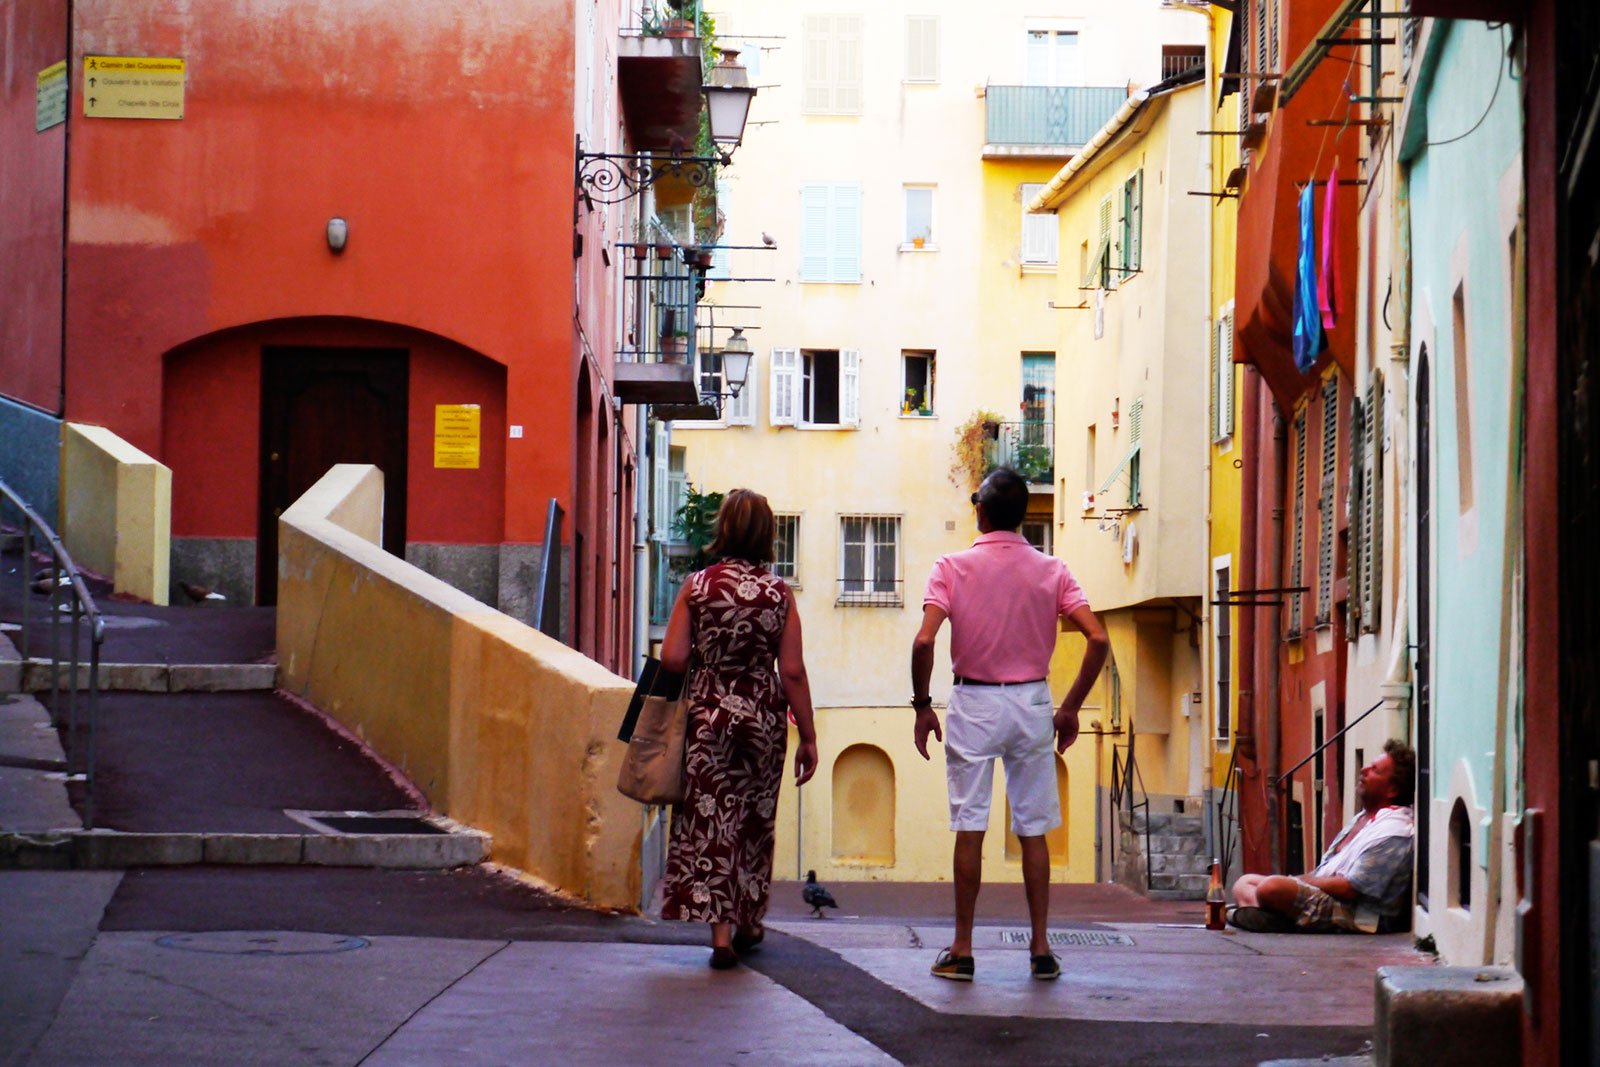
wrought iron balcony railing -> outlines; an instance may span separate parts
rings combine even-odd
[[[1005,422],[999,425],[997,436],[988,442],[986,449],[987,469],[1005,466],[1014,469],[1033,485],[1051,486],[1054,481],[1054,446],[1053,423],[1040,421]]]
[[[1029,148],[1059,151],[1084,145],[1096,134],[1127,100],[1125,87],[1080,87],[989,85],[986,91],[986,143],[998,150],[1020,153]]]
[[[630,0],[624,13],[621,32],[626,35],[657,36],[682,35],[693,36],[699,25],[700,0],[679,0],[678,4],[665,0]]]

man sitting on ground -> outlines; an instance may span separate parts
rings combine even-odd
[[[1408,928],[1414,833],[1413,801],[1416,767],[1416,753],[1403,742],[1393,738],[1385,744],[1383,754],[1359,772],[1357,788],[1358,816],[1336,837],[1311,875],[1295,876],[1244,874],[1232,887],[1236,906],[1228,916],[1230,924],[1254,932],[1390,932]]]

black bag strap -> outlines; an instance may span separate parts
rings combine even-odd
[[[625,742],[630,742],[646,696],[661,696],[676,700],[682,691],[686,674],[664,670],[659,660],[653,657],[647,657],[628,707],[619,729],[618,740]]]

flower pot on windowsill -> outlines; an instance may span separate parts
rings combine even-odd
[[[925,238],[921,237],[915,237],[912,241],[913,248],[917,250],[923,250],[925,243]]]

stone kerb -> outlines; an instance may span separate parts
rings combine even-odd
[[[372,465],[336,465],[280,517],[277,629],[281,685],[337,719],[413,779],[436,809],[493,836],[493,857],[564,892],[604,907],[636,908],[639,888],[639,808],[615,792],[620,747],[613,738],[632,685],[587,658],[381,550],[382,474]]]
[[[160,605],[168,604],[171,519],[171,470],[102,427],[68,423],[62,438],[60,532],[76,562],[92,571],[112,576],[115,590]]]

